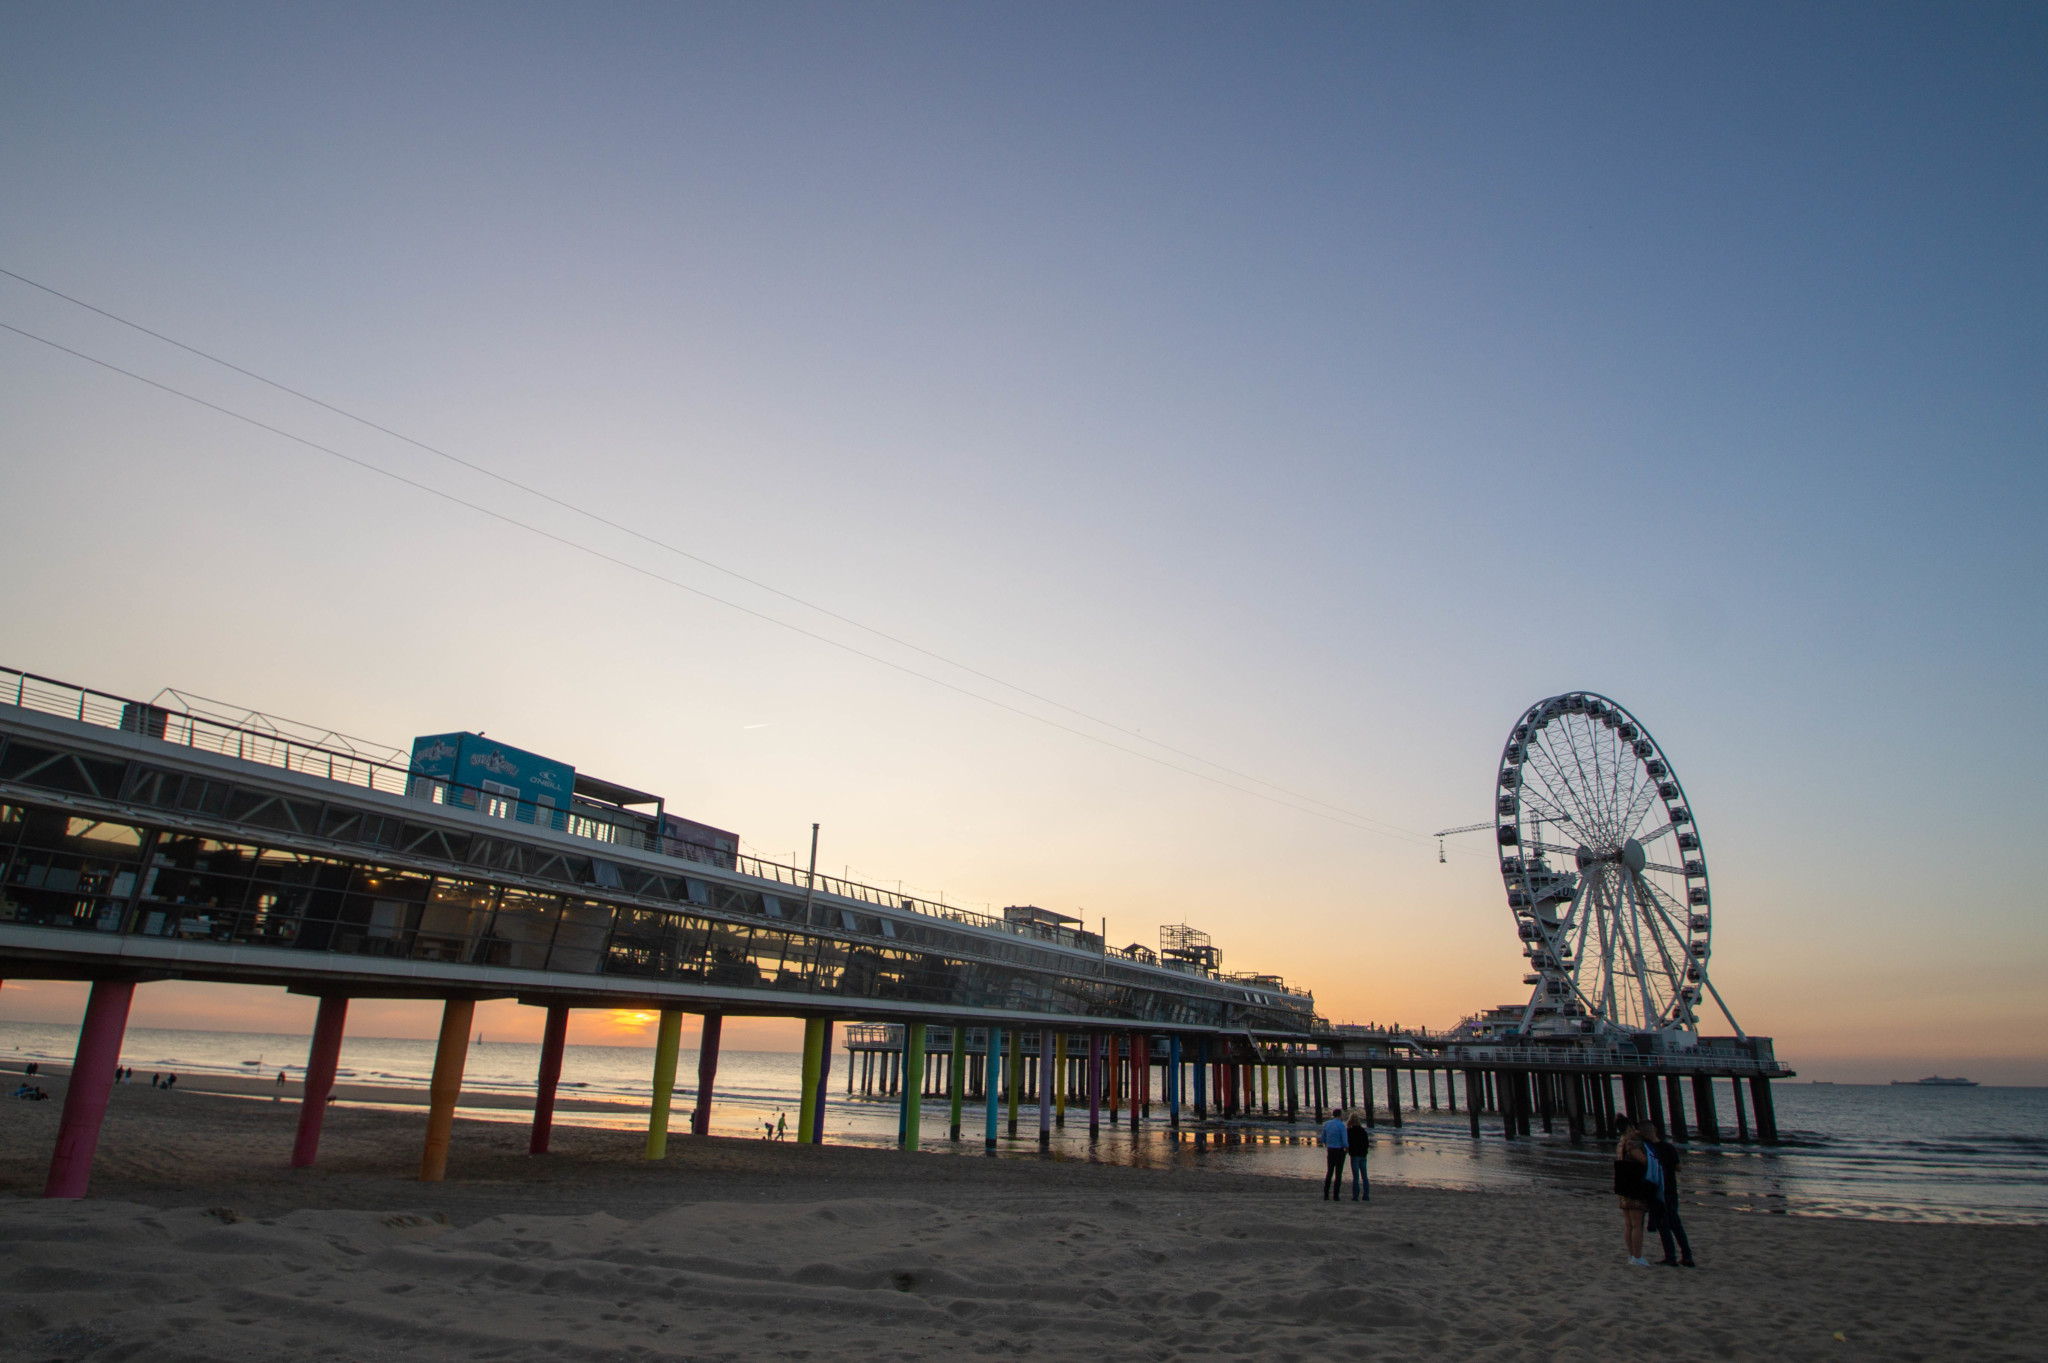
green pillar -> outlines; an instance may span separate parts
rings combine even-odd
[[[805,1021],[805,1041],[803,1055],[802,1090],[796,1140],[800,1143],[812,1143],[817,1109],[819,1078],[822,1071],[826,1024],[823,1019],[812,1018]]]
[[[951,1028],[951,1056],[948,1076],[950,1095],[950,1139],[956,1141],[961,1138],[962,1124],[962,1105],[966,1082],[966,1027],[957,1022]]]
[[[678,1060],[682,1012],[678,1010],[663,1010],[660,1015],[653,1081],[653,1094],[646,1148],[646,1159],[661,1159],[665,1157],[672,1096]]]
[[[1007,1104],[1008,1134],[1012,1139],[1017,1135],[1018,1106],[1018,1095],[1022,1066],[1022,1029],[1015,1029],[1009,1035],[1009,1059],[1005,1097]]]
[[[926,1045],[926,1024],[918,1023],[907,1026],[904,1059],[904,1081],[901,1087],[903,1108],[902,1145],[904,1149],[916,1151],[919,1143]]]

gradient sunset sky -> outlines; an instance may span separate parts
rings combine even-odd
[[[785,859],[822,823],[822,865],[964,904],[1034,903],[1107,921],[1118,944],[1183,919],[1214,933],[1228,968],[1272,970],[1312,989],[1330,1018],[1446,1024],[1527,991],[1490,846],[1426,833],[1489,817],[1493,762],[1525,705],[1568,688],[1610,694],[1647,722],[1684,777],[1714,870],[1716,981],[1741,1020],[1806,1077],[1885,1080],[1959,1068],[1981,1080],[2048,1084],[2048,931],[2035,800],[2048,776],[2043,509],[2048,480],[2048,8],[2032,5],[1431,5],[8,6],[0,10],[0,265],[672,544],[695,561],[566,512],[1,276],[0,320],[682,583],[672,586],[295,444],[11,333],[0,331],[0,663],[144,698],[166,685],[387,741],[470,728],[642,788]],[[313,1005],[269,991],[161,983],[139,991],[136,1024],[307,1030]],[[76,1019],[76,987],[7,982],[0,1018]],[[428,1005],[359,1005],[353,1032],[429,1035]],[[538,1021],[510,1003],[485,1009],[494,1036],[537,1035]],[[632,1021],[591,1016],[583,1039],[635,1035]],[[785,1045],[788,1029],[760,1024],[730,1044]]]

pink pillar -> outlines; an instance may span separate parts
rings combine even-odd
[[[722,1013],[706,1012],[702,1020],[696,1101],[690,1120],[690,1134],[700,1136],[707,1136],[722,1032]]]
[[[557,1092],[561,1073],[569,1012],[567,1005],[550,1005],[547,1010],[537,1081],[537,1091],[529,1153],[536,1156],[548,1153]]]
[[[306,1071],[301,1113],[291,1162],[294,1168],[310,1168],[315,1162],[326,1109],[335,1081],[348,1003],[347,997],[322,995],[319,1003]]]
[[[133,981],[104,980],[93,983],[68,1083],[57,1142],[45,1187],[45,1198],[82,1198],[86,1195],[99,1134],[111,1092],[134,989]]]

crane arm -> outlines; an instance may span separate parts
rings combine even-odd
[[[1484,822],[1442,830],[1433,835],[1440,838],[1470,832],[1491,829],[1496,826],[1493,821]]]

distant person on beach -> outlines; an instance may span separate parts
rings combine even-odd
[[[1625,1118],[1620,1122],[1620,1135],[1613,1166],[1614,1190],[1624,1217],[1625,1245],[1630,1266],[1649,1266],[1649,1261],[1642,1256],[1645,1217],[1655,1189],[1648,1185],[1648,1172],[1651,1158],[1640,1133],[1632,1121]]]
[[[152,1076],[151,1086],[154,1089],[161,1087],[161,1072],[155,1072]]]
[[[786,1139],[786,1114],[779,1112],[775,1124],[775,1139],[780,1140]]]
[[[1370,1186],[1367,1166],[1369,1134],[1360,1111],[1354,1109],[1349,1116],[1346,1128],[1346,1144],[1351,1173],[1352,1200],[1370,1200]]]
[[[1329,1120],[1323,1124],[1320,1140],[1326,1151],[1326,1170],[1323,1182],[1323,1200],[1336,1200],[1341,1201],[1348,1142],[1342,1110],[1332,1108]]]
[[[1661,1126],[1655,1126],[1649,1148],[1662,1173],[1661,1196],[1649,1205],[1648,1224],[1659,1235],[1663,1250],[1662,1264],[1666,1266],[1696,1267],[1679,1211],[1677,1176],[1680,1161],[1679,1152],[1667,1139]]]
[[[172,1073],[167,1076],[163,1086],[167,1090],[173,1087],[177,1081],[176,1073]]]

